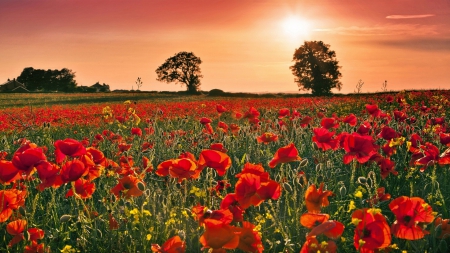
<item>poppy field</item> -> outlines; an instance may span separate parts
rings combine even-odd
[[[297,252],[450,252],[450,124],[450,91],[404,91],[395,93],[361,96],[278,98],[222,98],[200,97],[193,99],[174,98],[147,100],[106,101],[7,107],[0,109],[0,252]]]

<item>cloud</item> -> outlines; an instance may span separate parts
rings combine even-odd
[[[387,24],[385,25],[378,25],[367,27],[354,26],[346,27],[342,27],[322,29],[316,29],[313,31],[319,32],[323,32],[331,34],[347,35],[352,36],[377,36],[400,35],[412,35],[416,36],[431,35],[435,35],[440,34],[436,31],[438,30],[436,25],[405,24]]]
[[[435,16],[434,14],[422,14],[418,15],[391,15],[385,17],[388,19],[408,19],[425,18]]]
[[[409,38],[411,39],[393,40],[388,40],[372,41],[371,43],[375,44],[379,46],[385,46],[406,49],[423,51],[444,52],[450,52],[450,47],[447,45],[450,45],[450,38]]]

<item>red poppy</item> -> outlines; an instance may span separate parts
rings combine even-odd
[[[227,110],[223,105],[219,104],[217,104],[216,107],[216,109],[219,114],[219,115],[227,111]]]
[[[18,169],[28,174],[32,171],[35,165],[42,161],[46,161],[47,159],[44,153],[42,148],[38,148],[35,143],[30,143],[28,144],[23,146],[18,149],[14,154],[12,161],[13,165]]]
[[[276,134],[268,132],[267,132],[256,138],[258,143],[262,143],[267,144],[271,142],[274,142],[278,140],[278,136]]]
[[[86,149],[82,144],[82,143],[76,140],[69,138],[64,139],[66,140],[58,140],[54,143],[55,149],[56,162],[60,163],[67,157],[65,156],[77,157],[85,154],[86,153]]]
[[[314,237],[307,237],[307,238],[300,251],[300,253],[333,253],[337,252],[337,246],[335,242],[330,240],[328,241],[322,241],[320,244],[319,241]]]
[[[200,154],[198,161],[198,166],[200,170],[202,170],[206,167],[214,168],[213,169],[217,172],[219,176],[223,176],[227,170],[231,167],[231,158],[225,153],[216,150],[212,150],[208,149],[209,150],[203,150]]]
[[[349,124],[351,126],[356,126],[357,122],[357,117],[352,113],[350,114],[343,119],[343,122]]]
[[[119,225],[117,221],[113,216],[112,214],[109,214],[109,229],[112,230],[117,230],[119,227]]]
[[[19,173],[20,171],[15,167],[11,161],[0,160],[0,183],[4,184],[8,184],[17,180],[21,178],[21,173]]]
[[[384,217],[378,209],[371,209],[365,208],[363,209],[359,209],[354,211],[352,215],[352,221],[356,226],[354,236],[354,245],[358,252],[373,252],[378,249],[383,249],[390,245],[391,241],[391,231],[389,226]]]
[[[132,197],[141,196],[143,193],[142,189],[144,188],[144,183],[140,179],[135,177],[131,175],[129,175],[119,179],[119,183],[113,188],[112,187],[111,192],[118,198],[123,197],[128,198]]]
[[[315,227],[308,233],[307,237],[314,237],[322,234],[326,236],[331,239],[338,239],[342,234],[345,228],[345,227],[342,223],[337,221],[329,220],[330,221],[325,221]]]
[[[228,151],[225,147],[224,149],[224,145],[221,143],[214,143],[210,145],[210,149],[213,150],[214,150],[224,153],[228,152]]]
[[[27,230],[28,236],[28,240],[32,241],[36,241],[44,238],[44,234],[45,234],[44,230],[37,228],[30,228]]]
[[[212,127],[210,123],[208,123],[204,125],[204,127],[203,132],[207,134],[213,135],[214,133],[213,127]]]
[[[383,158],[378,161],[378,165],[379,165],[382,178],[385,179],[389,174],[398,175],[398,173],[395,169],[395,165],[394,161],[393,161],[388,158]]]
[[[306,206],[309,213],[314,213],[316,214],[321,212],[321,207],[325,207],[329,205],[328,197],[333,196],[335,196],[333,192],[327,190],[323,191],[324,184],[323,181],[320,185],[319,189],[318,190],[314,184],[309,187],[305,193],[305,196]]]
[[[384,139],[389,141],[390,140],[396,138],[400,136],[395,130],[387,126],[384,126],[382,129],[382,130],[378,136]]]
[[[313,142],[316,143],[317,147],[323,149],[321,150],[325,151],[330,149],[335,150],[338,148],[338,144],[339,144],[338,140],[333,138],[335,132],[330,132],[325,128],[314,128],[313,131],[314,135],[312,138]]]
[[[276,167],[278,164],[301,160],[301,158],[298,154],[298,150],[297,149],[293,143],[289,144],[289,145],[279,148],[276,153],[275,153],[273,158],[269,163],[269,167],[272,168]]]
[[[415,153],[412,157],[411,162],[414,162],[414,165],[421,165],[420,171],[423,172],[429,166],[431,166],[437,163],[442,165],[449,164],[450,164],[450,152],[444,152],[440,157],[439,150],[436,146],[428,142],[421,146],[422,150],[424,151],[420,153],[419,154],[420,150]]]
[[[239,235],[238,231],[235,227],[218,220],[210,219],[205,219],[205,231],[200,238],[200,242],[204,248],[212,248],[213,250],[218,249],[234,249],[238,247],[239,243]]]
[[[226,134],[228,131],[229,126],[224,122],[220,121],[219,120],[218,126],[219,130],[220,130]]]
[[[301,119],[299,123],[302,128],[304,128],[309,125],[312,119],[310,116],[306,116],[302,119]]]
[[[0,223],[5,221],[8,220],[11,215],[12,215],[13,211],[19,208],[19,202],[18,198],[17,193],[11,190],[1,190],[0,193]]]
[[[56,187],[54,188],[61,186],[63,183],[59,174],[60,170],[57,166],[50,163],[46,161],[43,162],[40,162],[36,167],[37,172],[40,180],[41,180],[41,184],[39,184],[38,188],[41,192],[42,191],[46,188],[51,187]]]
[[[440,143],[442,144],[450,147],[450,133],[440,133],[439,138],[440,136]]]
[[[32,244],[30,245],[26,245],[24,249],[24,253],[39,253],[50,252],[50,250],[48,247],[46,251],[45,249],[45,245],[42,243],[38,244],[36,241],[32,241]]]
[[[245,111],[244,118],[253,119],[259,117],[260,115],[259,111],[253,107],[251,107],[246,113]]]
[[[6,229],[6,230],[9,234],[14,236],[12,240],[9,242],[8,247],[11,247],[16,244],[25,239],[23,232],[24,231],[26,226],[27,226],[27,221],[22,219],[20,219],[11,222],[7,224]]]
[[[174,178],[177,178],[180,183],[185,179],[196,179],[200,175],[201,169],[199,169],[196,163],[190,159],[186,158],[180,159],[173,159],[165,161],[158,165],[157,170],[154,172],[159,176],[165,176],[169,175]]]
[[[383,187],[379,187],[378,189],[377,187],[377,192],[375,196],[372,197],[369,201],[370,205],[375,205],[379,203],[380,202],[386,201],[391,199],[391,195],[389,193],[385,193],[385,188]]]
[[[279,110],[278,114],[278,118],[283,118],[290,115],[290,110],[287,108],[283,108]]]
[[[375,146],[374,146],[372,136],[364,136],[357,133],[353,133],[348,135],[347,135],[343,143],[346,153],[343,158],[345,164],[349,164],[355,157],[359,163],[363,163],[367,162],[374,153]]]
[[[143,134],[142,129],[134,127],[131,129],[131,135],[136,135],[140,137]]]
[[[163,253],[184,253],[186,250],[186,245],[184,241],[177,235],[169,239],[161,246],[157,244],[152,244],[151,248],[152,252]]]
[[[203,116],[200,120],[200,122],[202,125],[206,125],[211,123],[213,121],[211,119],[204,117]]]
[[[89,174],[89,168],[87,168],[84,164],[84,163],[79,160],[74,160],[72,161],[67,161],[62,167],[60,172],[61,180],[65,183],[73,181],[75,181],[80,178]]]
[[[338,121],[334,118],[323,118],[321,121],[321,126],[326,129],[334,128],[338,128],[339,126],[339,125]]]
[[[231,184],[226,180],[218,180],[216,186],[211,190],[214,191],[218,194],[227,188],[231,187]]]
[[[88,181],[84,179],[80,178],[74,182],[74,186],[76,195],[75,196],[79,198],[84,199],[90,198],[95,190],[95,184]],[[65,196],[67,198],[73,196],[74,196],[74,194],[73,189],[70,189]]]
[[[389,207],[396,217],[396,221],[392,225],[391,230],[393,235],[401,239],[414,240],[420,239],[430,232],[424,230],[423,225],[433,222],[434,217],[432,209],[424,200],[418,197],[414,197],[410,198],[405,196],[401,196],[393,200],[389,205]]]
[[[312,213],[308,212],[301,215],[300,220],[301,225],[310,229],[311,229],[329,220],[329,216],[328,214],[318,213]]]
[[[226,209],[230,210],[233,215],[233,222],[242,222],[243,220],[243,213],[245,212],[241,206],[240,205],[236,198],[236,194],[234,193],[228,193],[222,200],[220,206],[221,209]]]
[[[379,117],[382,112],[381,111],[378,107],[377,105],[370,105],[368,104],[365,106],[367,111],[371,116],[375,117]]]
[[[233,220],[233,215],[229,209],[214,210],[210,210],[207,208],[199,204],[198,204],[192,208],[192,212],[196,215],[195,219],[199,221],[199,226],[203,225],[205,220],[207,219],[211,219],[218,220],[226,224],[230,224]]]
[[[125,142],[120,142],[118,146],[119,150],[119,154],[122,153],[131,149],[132,144],[128,144]]]
[[[230,126],[230,129],[233,135],[237,136],[238,135],[241,128],[240,127],[240,126],[234,123],[232,123],[228,126]]]
[[[263,252],[264,248],[262,244],[262,241],[258,231],[255,230],[256,226],[249,222],[245,221],[242,224],[242,228],[238,228],[239,236],[239,244],[237,248],[246,252],[259,253]]]
[[[434,222],[434,226],[437,228],[440,227],[439,231],[440,230],[441,231],[438,235],[437,233],[437,238],[441,239],[445,239],[450,237],[450,225],[448,224],[450,220],[448,219],[442,219],[441,217],[437,217]]]
[[[402,111],[394,110],[394,117],[396,121],[401,121],[399,122],[405,121],[407,117],[406,113]]]

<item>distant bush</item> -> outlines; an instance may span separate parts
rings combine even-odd
[[[221,96],[225,94],[225,92],[223,90],[219,89],[213,89],[209,91],[208,95],[211,96]]]

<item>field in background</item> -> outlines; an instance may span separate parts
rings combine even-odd
[[[358,247],[365,252],[447,252],[450,232],[446,219],[450,218],[450,128],[449,123],[450,91],[424,91],[325,98],[272,96],[250,98],[195,96],[152,93],[64,94],[0,94],[0,184],[0,232],[0,252],[34,252],[38,250],[60,252],[168,252],[171,247],[193,252],[207,251],[211,248],[228,252],[301,252],[358,252]]]

